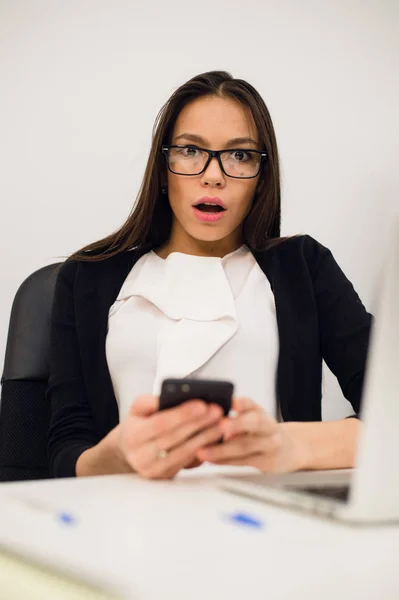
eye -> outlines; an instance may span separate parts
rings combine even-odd
[[[230,153],[230,158],[233,158],[235,161],[240,162],[246,162],[252,160],[253,156],[250,152],[247,152],[243,150],[235,150]]]
[[[186,146],[184,147],[176,148],[177,153],[186,158],[190,158],[199,156],[201,153],[199,149],[195,147],[191,146]]]

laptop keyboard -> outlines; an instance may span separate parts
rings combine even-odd
[[[290,491],[309,494],[320,497],[329,498],[345,502],[349,500],[350,484],[332,485],[300,485],[296,485],[285,483],[283,487],[279,489]],[[227,476],[227,479],[232,481],[235,480],[242,483],[252,483],[261,486],[274,487],[268,476],[257,475],[246,475],[245,477],[233,475],[231,476]]]
[[[313,487],[285,486],[286,488],[291,490],[309,493],[315,495],[331,498],[343,501],[347,501],[349,497],[349,491],[350,487],[347,485],[343,486],[325,486]]]

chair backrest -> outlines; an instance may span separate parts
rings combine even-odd
[[[56,277],[56,268],[62,263],[56,263],[44,267],[33,273],[22,283],[17,292],[12,306],[7,341],[3,374],[1,381],[0,422],[0,481],[32,480],[49,478],[47,451],[47,438],[50,416],[50,409],[45,396],[49,374],[50,334],[50,320]]]

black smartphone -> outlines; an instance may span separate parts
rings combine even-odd
[[[186,401],[194,399],[200,399],[208,403],[213,403],[218,404],[223,410],[226,417],[231,409],[234,386],[230,381],[198,379],[184,379],[167,379],[163,381],[161,389],[159,411],[177,406]]]

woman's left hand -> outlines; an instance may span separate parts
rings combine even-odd
[[[264,409],[249,399],[243,398],[234,398],[232,406],[237,415],[233,418],[227,416],[221,424],[224,434],[224,440],[222,444],[202,448],[197,451],[197,456],[200,460],[223,465],[243,465],[256,467],[263,472],[290,472],[305,468],[307,452],[306,444],[298,433],[301,424],[292,422],[279,423],[264,411]]]

